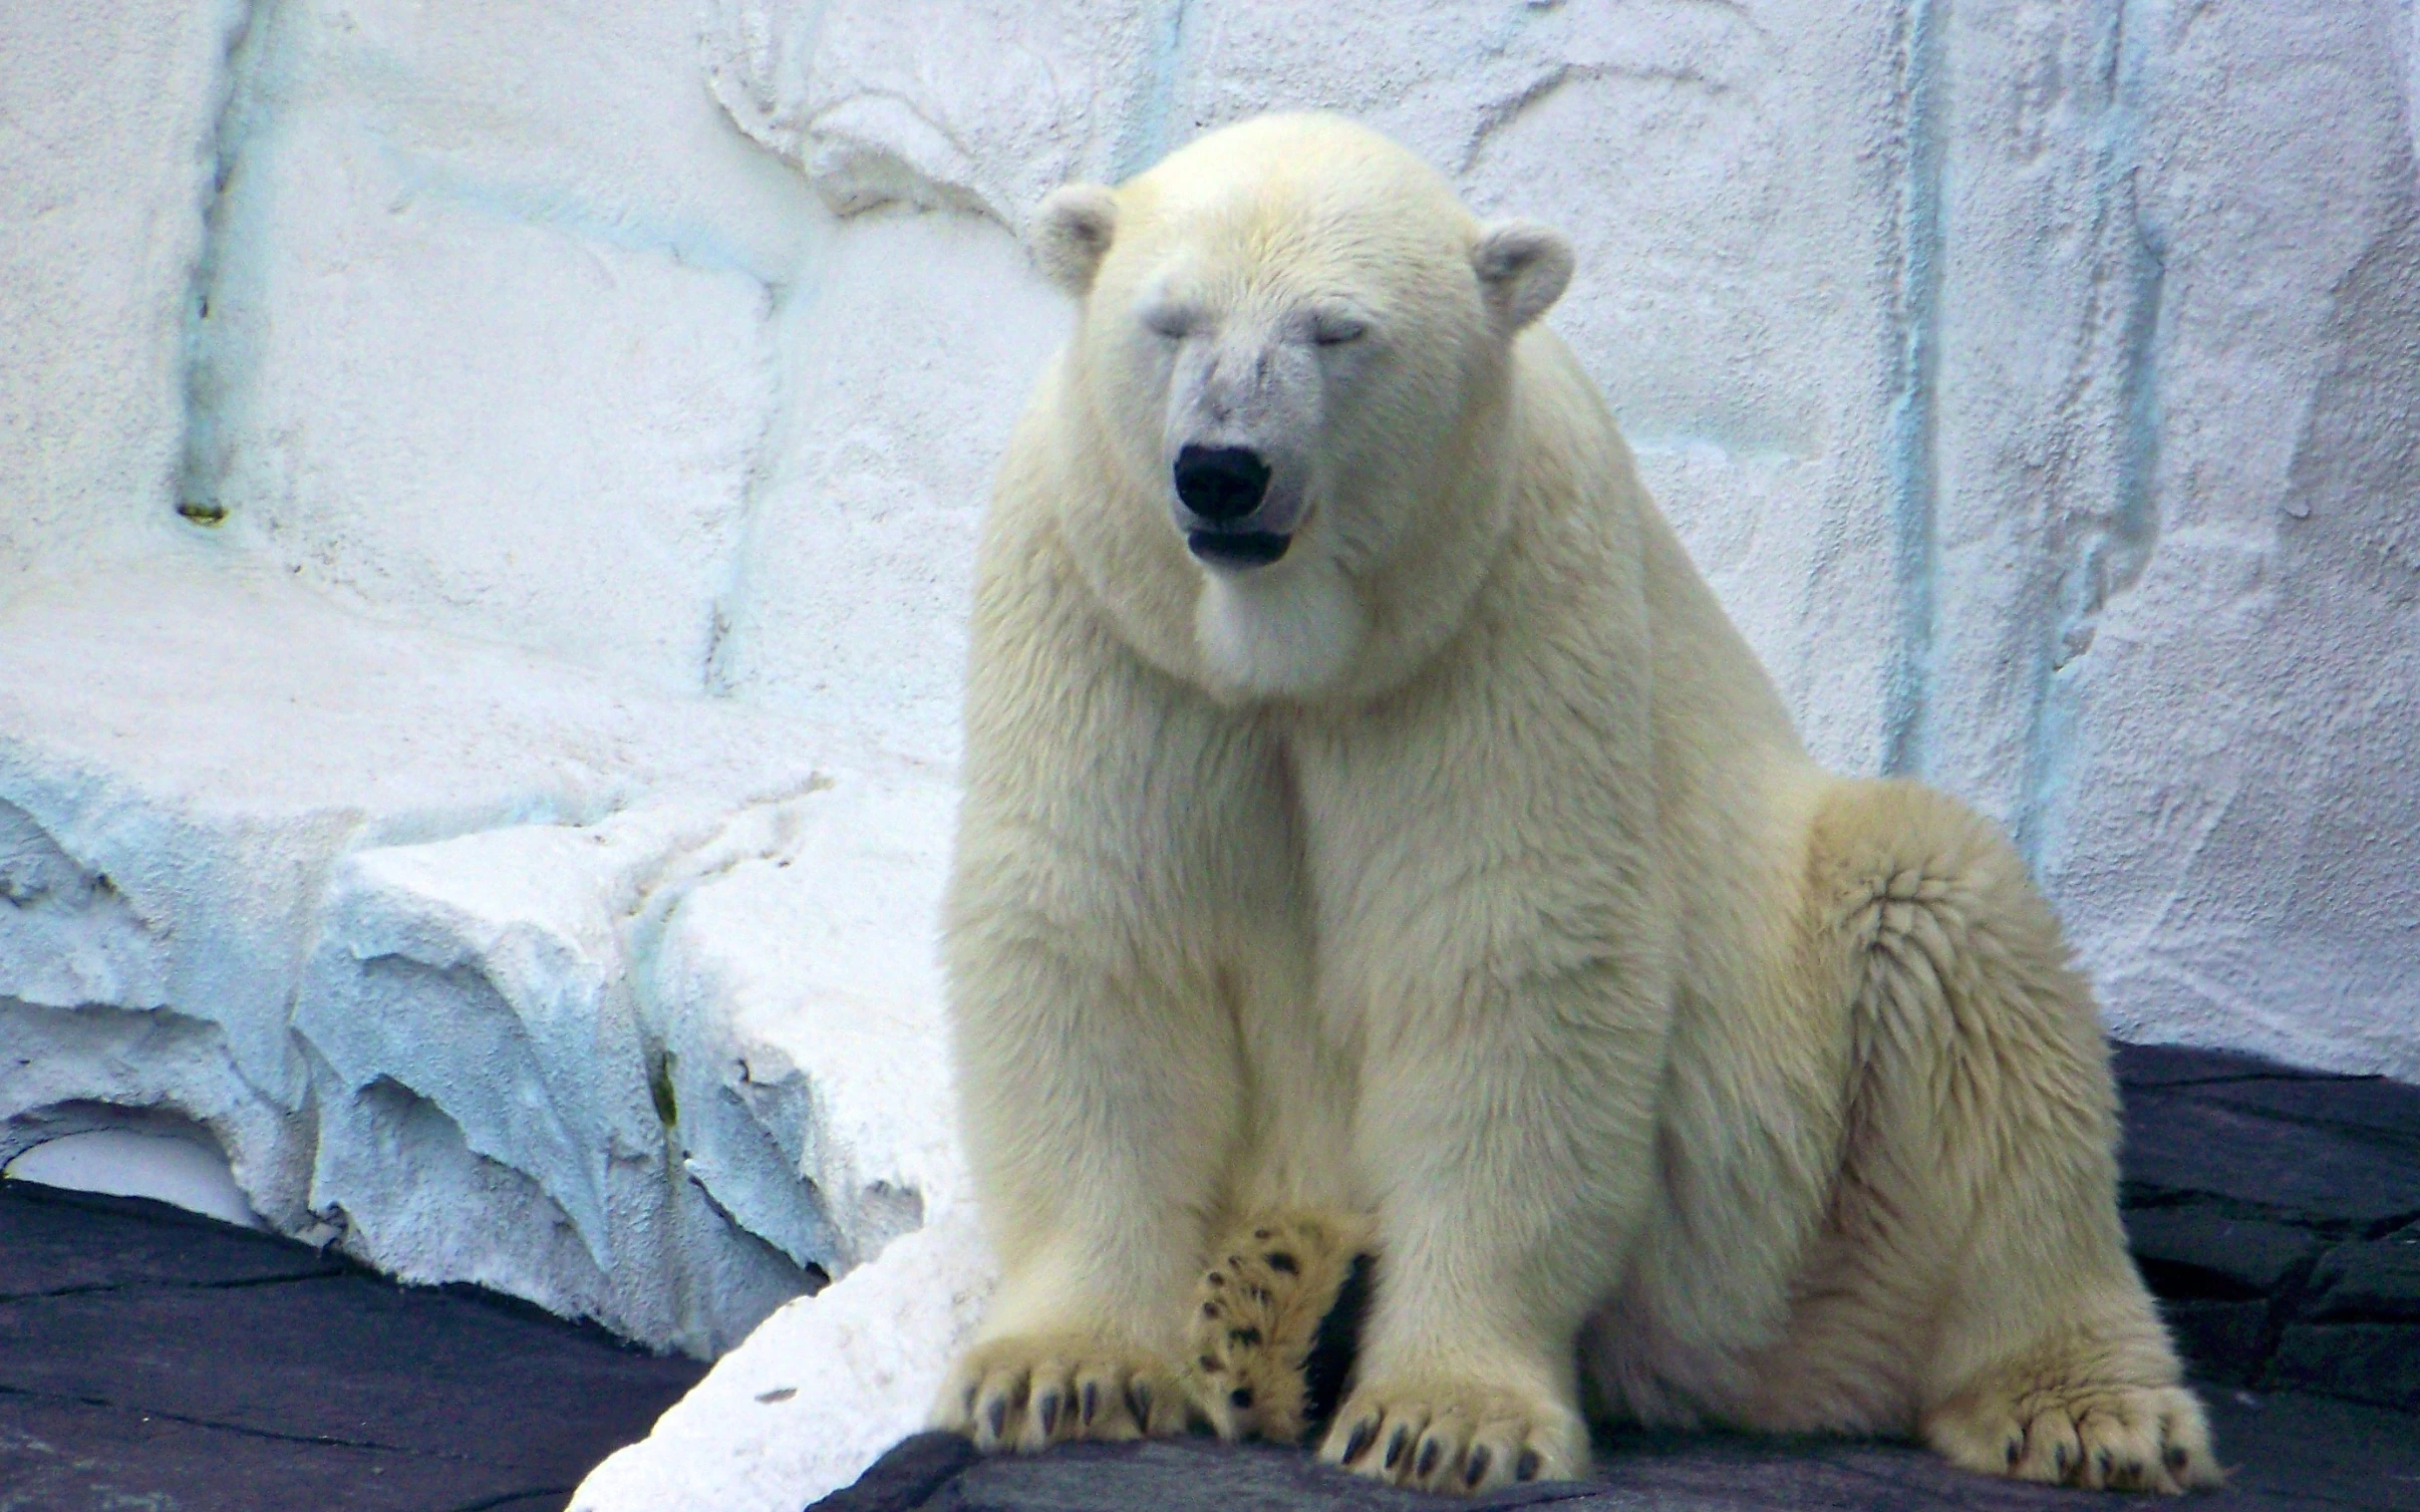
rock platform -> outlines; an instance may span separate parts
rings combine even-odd
[[[2172,1048],[2118,1046],[2117,1066],[2126,1104],[2122,1199],[2130,1240],[2210,1408],[2229,1487],[2193,1501],[2210,1512],[2420,1512],[2420,1088],[2380,1078],[2307,1072],[2242,1057]],[[2109,1505],[2106,1494],[2026,1486],[1963,1473],[1913,1445],[1867,1441],[1759,1439],[1719,1434],[1624,1433],[1601,1442],[1594,1481],[1521,1486],[1471,1504],[1369,1486],[1288,1449],[1191,1440],[1119,1446],[1075,1446],[1032,1458],[980,1459],[963,1439],[939,1433],[908,1438],[850,1487],[815,1503],[814,1512],[1090,1512],[1149,1507],[1165,1512],[1407,1512],[1418,1507],[1554,1507],[1569,1512],[2007,1511]]]

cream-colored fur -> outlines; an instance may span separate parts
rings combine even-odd
[[[965,1134],[1005,1278],[981,1337],[936,1412],[994,1448],[1177,1429],[1214,1237],[1262,1212],[1325,1211],[1374,1233],[1378,1289],[1354,1383],[1323,1452],[1364,1474],[1451,1490],[1585,1470],[1584,1393],[1609,1414],[1779,1429],[1916,1433],[1976,1470],[2169,1490],[2217,1476],[2203,1419],[2123,1246],[2114,1205],[2113,1094],[2091,998],[2015,857],[1984,820],[1921,787],[1835,778],[1810,764],[1775,694],[1651,502],[1596,388],[1536,317],[1560,292],[1572,260],[1552,231],[1470,217],[1440,178],[1387,141],[1334,119],[1294,116],[1215,133],[1122,187],[1061,190],[1037,218],[1041,263],[1081,300],[1078,330],[1042,384],[1003,468],[981,555],[967,714],[966,792],[945,934]],[[1169,460],[1186,445],[1252,446],[1271,458],[1270,515],[1294,530],[1283,559],[1248,571],[1200,564],[1173,519]]]

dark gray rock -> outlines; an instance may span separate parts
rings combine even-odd
[[[2124,1215],[2129,1243],[2147,1282],[2163,1304],[2161,1309],[2189,1369],[2202,1379],[2232,1385],[2251,1385],[2260,1381],[2279,1298],[2307,1274],[2328,1240],[2306,1228],[2231,1217],[2213,1205],[2189,1203],[2183,1206],[2128,1210]]]
[[[1162,1512],[1442,1512],[1455,1508],[1553,1507],[1563,1512],[1794,1512],[1804,1509],[1870,1512],[2082,1512],[2144,1505],[2095,1493],[2044,1488],[1963,1473],[1913,1445],[1866,1441],[1751,1439],[1731,1435],[1630,1434],[1600,1443],[1595,1479],[1515,1488],[1472,1502],[1394,1491],[1321,1468],[1303,1451],[1189,1440],[1136,1445],[1069,1447],[1043,1456],[979,1459],[954,1435],[925,1434],[901,1443],[856,1486],[817,1503],[811,1512],[1097,1512],[1140,1507]],[[2199,1512],[2420,1512],[2420,1418],[2322,1397],[2220,1391],[2207,1395],[2230,1486],[2190,1502]]]
[[[2420,1512],[2420,1418],[2396,1411],[2315,1395],[2228,1390],[2204,1390],[2220,1457],[2230,1474],[2227,1491],[2187,1503],[2198,1511],[2231,1512],[2238,1507],[2355,1507]]]
[[[338,1275],[230,1289],[147,1288],[0,1303],[0,1384],[54,1398],[118,1403],[233,1428],[438,1454],[475,1443],[486,1458],[574,1476],[586,1465],[566,1461],[562,1423],[575,1416],[585,1424],[571,1458],[585,1452],[589,1432],[618,1444],[643,1436],[665,1404],[664,1386],[695,1378],[694,1367],[627,1353],[603,1337],[585,1339],[568,1325],[445,1293],[406,1290],[368,1275]]]
[[[2317,1264],[2296,1314],[2311,1322],[2375,1322],[2420,1325],[2420,1226],[2413,1226],[2384,1239],[2340,1245],[2327,1251]]]
[[[24,1512],[424,1512],[470,1507],[497,1512],[534,1512],[564,1506],[572,1485],[559,1475],[542,1476],[468,1457],[439,1457],[384,1448],[242,1432],[140,1409],[21,1394],[0,1387],[0,1506]]]
[[[406,1289],[304,1247],[140,1201],[66,1194],[0,1181],[0,1509],[174,1508],[182,1512],[262,1512],[343,1507],[421,1512],[473,1507],[528,1512],[561,1507],[582,1475],[609,1451],[636,1438],[705,1371],[695,1361],[656,1358],[523,1305],[465,1290]]]
[[[2124,1200],[2129,1241],[2191,1369],[2206,1381],[2304,1388],[2387,1405],[2420,1407],[2420,1089],[2380,1078],[2302,1073],[2245,1058],[2169,1048],[2120,1048],[2116,1054],[2125,1097]]]
[[[2420,1213],[2420,1162],[2411,1150],[2384,1135],[2358,1134],[2212,1100],[2208,1093],[2229,1088],[2175,1085],[2130,1091],[2125,1098],[2126,1138],[2121,1154],[2125,1204],[2131,1209],[2217,1202],[2224,1213],[2291,1226],[2309,1226],[2340,1237],[2361,1237]]]
[[[947,1461],[946,1435],[920,1435],[901,1444],[856,1487],[817,1504],[817,1512],[1114,1512],[1147,1507],[1162,1512],[1431,1512],[1447,1508],[1503,1509],[1552,1506],[1563,1512],[1771,1512],[1775,1509],[1870,1509],[1874,1512],[1962,1507],[1976,1512],[2024,1512],[2069,1504],[2075,1494],[1962,1474],[1930,1454],[1905,1445],[1748,1439],[1722,1435],[1639,1436],[1602,1445],[1596,1479],[1515,1487],[1472,1501],[1394,1490],[1325,1467],[1301,1450],[1190,1439],[1127,1445],[1077,1445],[1045,1455],[984,1458],[912,1499],[872,1499],[867,1491],[915,1485],[925,1466]]]
[[[2271,1387],[2308,1390],[2420,1413],[2420,1330],[2407,1325],[2356,1324],[2297,1324],[2285,1328],[2265,1377]],[[2420,1419],[2415,1420],[2409,1442],[2420,1454]]]
[[[253,1285],[276,1280],[346,1273],[350,1268],[342,1261],[286,1240],[240,1229],[161,1205],[80,1195],[73,1197],[13,1181],[3,1188],[13,1199],[0,1214],[0,1301],[151,1284],[207,1287]],[[112,1216],[137,1218],[132,1222],[111,1222]],[[108,1245],[95,1242],[102,1232],[110,1236]]]
[[[889,1450],[852,1485],[831,1494],[816,1504],[820,1512],[890,1512],[923,1506],[933,1494],[975,1463],[980,1456],[969,1439],[954,1433],[928,1432],[911,1436]]]
[[[2242,1301],[2269,1297],[2317,1257],[2327,1240],[2308,1228],[2230,1216],[2212,1205],[2187,1205],[2158,1208],[2131,1208],[2123,1214],[2129,1246],[2162,1297]]]
[[[2271,1077],[2216,1083],[2197,1088],[2197,1095],[2211,1103],[2342,1131],[2405,1152],[2407,1157],[2420,1157],[2420,1087],[2374,1076],[2329,1078],[2301,1077]]]
[[[2273,1305],[2269,1299],[2246,1301],[2173,1301],[2162,1298],[2159,1308],[2187,1369],[2197,1379],[2230,1386],[2254,1386],[2262,1380],[2271,1343],[2269,1336]]]
[[[2111,1046],[2113,1071],[2122,1089],[2260,1079],[2336,1080],[2336,1074],[2282,1065],[2244,1054],[2176,1046],[2115,1043]]]

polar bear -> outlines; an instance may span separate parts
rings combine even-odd
[[[943,1389],[935,1418],[992,1450],[1173,1431],[1199,1415],[1229,1434],[1299,1430],[1306,1343],[1358,1253],[1377,1256],[1358,1366],[1320,1446],[1326,1460],[1394,1483],[1461,1492],[1586,1471],[1589,1403],[1610,1419],[1920,1436],[1962,1466],[2041,1481],[2173,1491],[2218,1479],[2205,1419],[2124,1246],[2115,1204],[2114,1091],[2092,999],[2018,859],[1989,823],[1925,787],[1828,775],[1806,756],[1776,694],[1645,492],[1602,397],[1540,317],[1565,289],[1574,256],[1546,226],[1474,219],[1441,176],[1386,139],[1333,117],[1270,117],[1205,136],[1122,186],[1059,189],[1036,214],[1037,260],[1079,309],[1004,459],[980,551],[966,714],[965,790],[943,932],[962,1128],[1003,1279],[986,1322]]]

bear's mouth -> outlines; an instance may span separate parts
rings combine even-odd
[[[1270,531],[1197,529],[1186,532],[1187,547],[1197,559],[1210,566],[1245,570],[1270,565],[1285,555],[1291,543],[1292,534]]]

